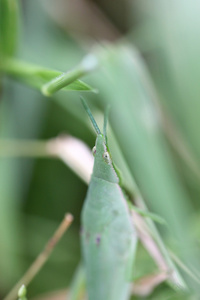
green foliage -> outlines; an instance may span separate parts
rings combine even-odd
[[[16,51],[18,40],[18,17],[19,12],[18,5],[18,0],[1,0],[0,3],[0,52],[1,64],[3,59],[8,56],[13,56]]]
[[[53,70],[18,61],[10,59],[6,59],[3,64],[1,68],[4,72],[21,81],[25,84],[40,90],[45,94],[46,93],[49,97],[51,92],[43,91],[47,84],[54,87],[55,85],[54,81],[58,78],[62,78],[66,74],[55,70]],[[68,85],[63,89],[69,91],[93,91],[93,89],[87,84],[80,80],[74,80],[80,77],[85,73],[79,67],[78,70],[72,71],[67,72]],[[51,80],[54,80],[52,85]]]
[[[81,12],[81,17],[73,6],[74,1],[50,1],[28,0],[19,2],[12,0],[0,0],[0,53],[1,93],[0,116],[0,191],[0,234],[1,238],[0,255],[0,294],[5,295],[19,279],[44,246],[55,227],[59,223],[66,211],[71,212],[75,218],[72,228],[66,235],[44,268],[28,288],[30,297],[46,292],[66,288],[72,279],[74,271],[80,260],[79,223],[84,196],[87,188],[64,163],[51,157],[43,159],[6,157],[8,153],[3,153],[1,143],[8,139],[12,142],[23,140],[49,140],[64,132],[83,140],[93,148],[95,136],[80,104],[80,91],[88,92],[87,98],[98,124],[102,124],[103,113],[109,103],[110,109],[108,132],[108,145],[114,162],[120,170],[120,180],[128,197],[142,210],[149,210],[166,221],[166,226],[155,225],[150,218],[142,218],[149,234],[147,249],[144,242],[139,245],[133,277],[136,281],[163,268],[170,274],[164,283],[158,283],[145,297],[140,294],[134,295],[132,299],[199,299],[199,201],[200,191],[199,187],[200,173],[199,159],[200,147],[199,133],[200,93],[199,76],[200,72],[199,57],[200,43],[198,37],[200,32],[198,1],[192,0],[184,3],[180,0],[152,0],[117,1],[117,5],[111,9],[109,2],[98,4],[98,9],[86,14]],[[74,299],[81,299],[85,287],[83,273],[79,273],[71,286],[80,287],[81,292],[76,291],[71,293]],[[85,68],[84,57],[88,58],[88,54],[97,61],[92,68]],[[112,42],[107,44],[98,43],[102,36]],[[188,294],[178,289],[178,285],[188,288]],[[123,8],[129,13],[123,21]],[[45,95],[51,95],[52,101],[46,101]],[[70,70],[67,74],[56,70]],[[105,15],[98,14],[99,8]],[[98,89],[99,95],[92,93]],[[55,94],[60,88],[64,91]],[[79,77],[86,76],[82,82]],[[114,42],[119,36],[123,38]],[[18,151],[13,147],[13,153]]]

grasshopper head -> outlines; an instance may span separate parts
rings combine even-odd
[[[93,149],[93,154],[95,158],[94,160],[93,175],[94,176],[113,183],[119,183],[119,179],[117,174],[113,166],[112,160],[107,146],[106,127],[107,127],[108,115],[109,109],[106,110],[104,118],[104,122],[103,135],[101,132],[89,108],[85,100],[81,97],[82,103],[92,123],[97,135],[95,147]]]
[[[107,146],[106,143],[106,139],[103,134],[98,134],[96,139],[96,143],[94,149],[93,147],[93,152],[95,159],[94,158],[93,176],[94,176],[113,183],[118,183],[119,179],[113,166],[112,159]]]

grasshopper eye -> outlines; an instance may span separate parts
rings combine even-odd
[[[108,151],[104,152],[103,157],[104,161],[107,163],[111,162],[110,161],[110,156],[108,152],[106,152]]]
[[[92,153],[94,157],[96,153],[96,146],[94,146],[92,150]]]

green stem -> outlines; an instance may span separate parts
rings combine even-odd
[[[52,80],[48,83],[44,85],[43,85],[41,90],[44,95],[46,96],[50,96],[57,91],[68,85],[77,79],[80,78],[85,75],[84,71],[80,68],[73,70],[62,74]]]
[[[49,69],[38,66],[40,65],[36,65],[29,63],[27,63],[23,61],[10,58],[6,58],[3,62],[2,60],[0,67],[1,71],[2,71],[9,74],[10,75],[22,77],[26,75],[28,75],[33,74],[37,72],[41,72],[43,70],[49,71]]]
[[[55,78],[49,82],[42,86],[42,92],[45,96],[49,96],[78,79],[89,73],[97,68],[98,64],[98,60],[97,59],[93,54],[88,54],[83,60],[80,65],[77,66],[77,67],[70,71],[64,73]]]
[[[0,139],[0,157],[46,157],[53,156],[53,153],[50,152],[49,147],[49,141],[35,141],[27,140],[23,141],[15,140],[4,140]]]
[[[72,70],[65,73],[59,71],[46,68],[41,66],[28,63],[18,60],[6,57],[8,58],[0,61],[0,73],[9,75],[22,82],[41,91],[45,96],[49,96],[57,91],[62,88],[73,91],[77,90],[82,91],[91,91],[96,92],[96,90],[92,88],[88,85],[80,80],[79,78],[95,70],[98,65],[98,61],[94,55],[91,54],[86,56],[80,64]]]

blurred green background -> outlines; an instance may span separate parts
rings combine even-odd
[[[199,12],[200,4],[197,0],[185,2],[177,0],[124,1],[120,0],[112,1],[27,0],[19,2],[18,19],[15,24],[17,44],[15,57],[25,61],[60,71],[66,71],[77,65],[86,54],[93,50],[93,46],[97,45],[101,68],[82,79],[98,90],[98,94],[84,93],[93,112],[102,126],[100,112],[104,110],[107,104],[111,103],[110,124],[113,132],[108,135],[110,146],[115,162],[124,171],[124,183],[134,194],[136,181],[141,194],[150,210],[162,216],[168,224],[166,227],[159,226],[163,239],[195,276],[199,277],[199,240],[200,224],[199,220],[200,172],[200,141],[199,137],[200,119],[200,62],[199,58],[200,48],[199,34],[200,30]],[[4,296],[19,279],[43,247],[59,224],[66,212],[73,214],[74,222],[44,267],[28,288],[28,294],[30,298],[40,294],[68,287],[80,258],[80,245],[79,238],[80,214],[87,187],[61,160],[50,158],[8,158],[2,151],[0,146],[0,299]],[[49,98],[44,97],[40,92],[29,87],[8,76],[1,75],[0,131],[1,140],[48,140],[64,133],[69,134],[84,141],[92,148],[95,141],[95,135],[87,120],[80,102],[80,93],[61,91]],[[155,264],[140,244],[137,256],[135,277],[147,275],[156,270]],[[164,282],[146,297],[135,296],[135,299],[184,299]],[[199,291],[199,282],[180,269],[181,273],[190,289],[198,295]],[[3,4],[5,0],[1,0],[0,21],[2,25],[5,13]],[[1,37],[1,49],[7,44]]]

